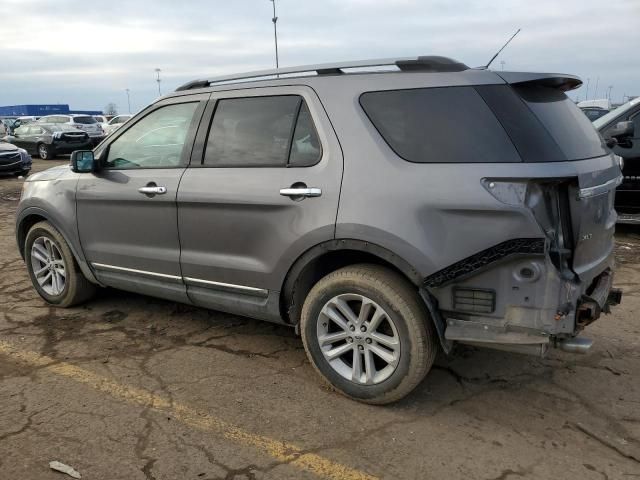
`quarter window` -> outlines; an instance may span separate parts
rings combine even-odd
[[[359,101],[371,121],[387,143],[400,157],[411,162],[424,163],[466,163],[521,162],[520,158],[512,143],[497,119],[477,92],[471,87],[448,87],[369,92],[362,94]]]
[[[293,95],[280,96],[250,97],[219,100],[210,129],[203,165],[218,167],[284,167],[289,163],[293,166],[306,166],[316,164],[320,157],[320,143],[307,106],[302,97]]]
[[[108,148],[108,154],[105,164],[105,168],[120,169],[159,168],[169,168],[181,165],[181,159],[186,136],[198,105],[197,101],[193,102],[162,107],[145,116],[114,141]]]

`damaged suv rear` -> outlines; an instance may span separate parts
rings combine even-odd
[[[25,184],[17,218],[17,240],[37,292],[50,304],[67,307],[89,298],[97,284],[289,325],[300,333],[310,361],[325,380],[342,393],[360,401],[382,404],[400,399],[418,385],[430,369],[439,345],[447,352],[460,343],[541,355],[551,346],[582,353],[592,344],[577,334],[620,300],[620,292],[613,288],[614,195],[621,178],[619,159],[609,151],[585,115],[564,94],[582,83],[571,75],[501,72],[471,68],[445,57],[418,57],[307,66],[192,81],[141,111],[93,151],[74,151],[70,169],[60,168],[34,175]]]
[[[416,221],[424,228],[422,245],[417,245],[438,268],[424,279],[420,291],[433,315],[445,352],[456,342],[519,352],[543,355],[550,345],[582,354],[591,346],[591,340],[576,337],[581,330],[620,301],[621,291],[612,288],[615,211],[613,207],[615,188],[621,181],[620,162],[607,148],[590,123],[564,92],[582,84],[578,78],[566,75],[496,72],[504,84],[382,91],[362,94],[360,101],[369,118],[389,147],[406,161],[424,165],[425,173],[403,176],[404,185],[414,198],[405,200],[406,221]],[[397,227],[385,226],[389,231],[401,231],[396,218]]]

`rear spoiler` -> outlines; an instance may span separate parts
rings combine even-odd
[[[563,91],[567,91],[575,89],[581,86],[582,82],[580,78],[576,76],[566,74],[544,73],[514,72],[493,71],[509,84],[527,84],[538,85],[557,89]]]

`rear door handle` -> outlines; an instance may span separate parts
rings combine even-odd
[[[137,190],[142,194],[149,195],[164,194],[167,192],[167,188],[163,186],[144,186],[146,187],[141,187]]]
[[[321,196],[322,192],[320,188],[306,187],[301,188],[284,188],[279,191],[280,195],[284,196],[293,197],[317,197]]]

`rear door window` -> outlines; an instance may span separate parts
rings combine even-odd
[[[319,160],[321,152],[320,143],[308,109],[302,97],[294,95],[252,97],[225,99],[218,100],[208,137],[203,164],[207,166],[220,167],[286,167],[289,163],[293,166],[306,166],[315,164]]]
[[[400,157],[411,162],[424,163],[476,163],[517,162],[521,161],[517,151],[503,128],[482,98],[473,87],[458,87],[432,88],[368,92],[361,95],[360,102],[368,117],[387,143]]]
[[[84,117],[73,117],[73,119],[74,123],[83,124],[96,124],[97,120],[95,118],[88,116]]]

